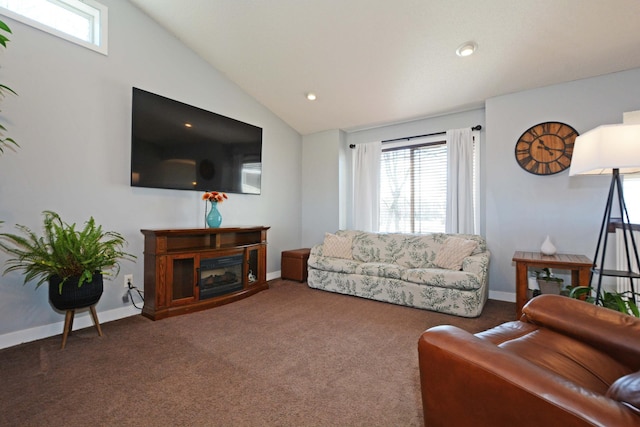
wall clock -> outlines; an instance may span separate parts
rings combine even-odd
[[[572,127],[562,122],[544,122],[533,126],[525,131],[518,140],[515,147],[515,156],[519,165],[528,172],[538,175],[552,175],[563,171],[570,167],[575,140],[579,133]]]

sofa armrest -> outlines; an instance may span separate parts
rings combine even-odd
[[[522,320],[531,323],[545,327],[598,348],[635,371],[640,370],[640,319],[612,310],[574,299],[561,296],[548,294],[539,296],[529,301],[523,308]]]
[[[323,244],[319,244],[312,246],[312,248],[310,250],[310,255],[317,256],[323,256]]]
[[[620,426],[637,425],[638,418],[623,404],[581,388],[487,341],[455,327],[446,325],[432,328],[423,333],[418,344],[420,376],[425,425],[434,426],[468,425],[481,426],[513,425],[528,426],[561,425],[566,426]]]
[[[464,259],[462,265],[462,271],[471,273],[476,275],[481,278],[483,282],[486,282],[486,278],[488,273],[490,254],[489,250],[481,253],[474,255],[469,256]]]

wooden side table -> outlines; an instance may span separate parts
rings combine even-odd
[[[587,257],[583,255],[565,254],[558,254],[550,256],[537,252],[533,252],[515,251],[512,261],[516,264],[516,319],[520,319],[522,312],[522,308],[527,301],[528,275],[528,267],[541,268],[551,268],[571,271],[571,286],[590,286],[590,273],[592,265],[592,261]]]

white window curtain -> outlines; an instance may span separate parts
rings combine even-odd
[[[353,192],[353,224],[355,229],[365,231],[374,232],[378,231],[379,217],[380,170],[381,146],[381,142],[372,142],[374,143],[358,144],[354,147],[353,168],[353,181],[354,185]]]
[[[458,233],[477,234],[477,211],[474,196],[477,192],[474,187],[478,184],[478,163],[474,148],[474,132],[469,128],[448,130],[446,134],[447,144],[447,204],[445,230],[449,233]]]

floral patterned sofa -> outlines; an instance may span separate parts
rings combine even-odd
[[[395,233],[375,233],[347,230],[341,230],[334,234],[327,233],[324,242],[312,248],[308,262],[308,285],[314,288],[466,317],[476,317],[480,315],[488,296],[488,271],[490,256],[485,239],[478,235],[436,233],[419,235]]]

